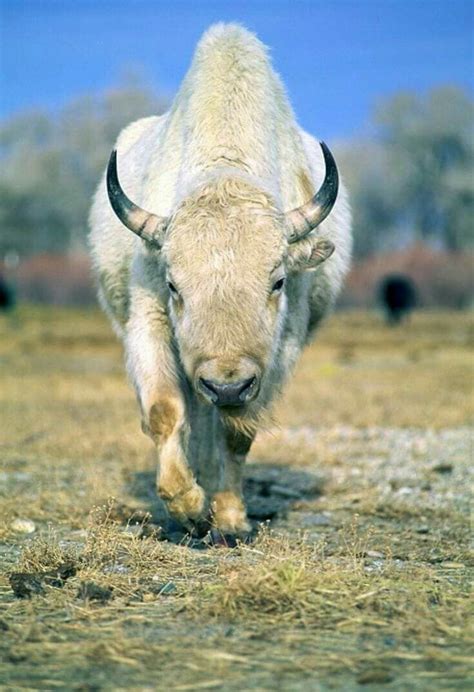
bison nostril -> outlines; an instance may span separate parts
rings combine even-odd
[[[213,403],[216,403],[218,398],[218,393],[215,389],[212,382],[203,378],[199,378],[199,388],[203,394],[210,398]]]
[[[256,383],[256,378],[257,377],[253,376],[247,380],[243,382],[239,393],[239,397],[243,402],[247,399],[254,387]]]
[[[236,382],[220,382],[208,380],[200,377],[198,384],[200,391],[213,403],[218,406],[240,406],[244,404],[256,390],[257,380],[256,375],[247,379]]]

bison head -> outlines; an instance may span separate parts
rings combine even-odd
[[[112,208],[125,226],[141,237],[150,252],[159,252],[166,269],[166,281],[169,298],[168,308],[184,369],[199,396],[222,409],[225,414],[235,416],[257,411],[261,385],[279,350],[287,305],[286,283],[290,274],[314,269],[332,254],[334,246],[330,241],[320,238],[314,231],[330,212],[337,197],[338,175],[334,160],[328,148],[322,143],[326,169],[325,180],[316,195],[303,206],[283,214],[277,209],[271,196],[234,171],[232,175],[211,177],[192,194],[184,199],[169,218],[159,217],[140,208],[125,195],[118,181],[116,151],[112,153],[107,172],[107,190]]]

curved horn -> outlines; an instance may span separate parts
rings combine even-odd
[[[138,206],[129,199],[122,189],[118,178],[117,163],[117,151],[114,149],[111,154],[108,165],[106,178],[108,197],[111,205],[115,213],[119,219],[128,229],[132,231],[144,240],[157,247],[161,247],[167,223],[167,219],[148,212]]]
[[[288,238],[288,243],[294,243],[304,238],[320,224],[328,215],[332,209],[337,198],[339,182],[338,170],[334,159],[329,149],[325,143],[321,141],[320,143],[323,153],[326,169],[325,178],[319,190],[310,201],[303,205],[286,213],[286,217],[290,232]]]

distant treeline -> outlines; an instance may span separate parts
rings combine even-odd
[[[7,253],[18,253],[21,258],[41,253],[71,253],[83,251],[86,246],[87,220],[93,194],[119,132],[128,123],[146,115],[161,114],[168,104],[135,78],[130,78],[122,85],[97,96],[87,95],[76,99],[55,115],[42,111],[21,113],[0,125],[0,147],[2,163],[0,171],[0,258]]]
[[[409,246],[421,242],[436,248],[454,252],[473,248],[472,222],[474,207],[474,101],[466,92],[452,85],[435,88],[425,96],[407,92],[401,92],[382,102],[373,115],[370,138],[346,142],[338,149],[340,165],[348,184],[353,209],[356,259]]]
[[[472,242],[471,223],[474,205],[473,144],[474,103],[467,93],[456,87],[439,87],[425,96],[402,92],[382,103],[373,115],[369,137],[341,143],[335,148],[341,171],[348,184],[354,216],[355,256],[360,259],[385,251],[396,250],[420,241],[435,248],[461,252]],[[69,254],[82,251],[86,248],[87,217],[93,192],[118,133],[129,122],[142,116],[164,112],[167,102],[137,80],[130,80],[119,87],[97,96],[84,96],[69,104],[56,115],[41,111],[19,114],[0,125],[0,147],[2,163],[0,170],[0,257],[16,252],[21,259],[40,253]]]

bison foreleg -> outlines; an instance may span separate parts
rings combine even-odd
[[[176,370],[176,360],[171,346],[172,340],[168,319],[164,312],[157,311],[156,299],[143,292],[138,292],[134,297],[137,304],[132,303],[131,316],[128,325],[126,344],[128,372],[136,390],[142,414],[142,428],[156,444],[158,457],[157,492],[165,502],[171,515],[188,528],[196,521],[205,516],[208,510],[204,491],[197,482],[190,464],[188,445],[189,423],[183,388]],[[142,314],[153,315],[153,319],[143,320]]]
[[[242,491],[242,474],[246,456],[253,441],[253,437],[230,429],[225,429],[225,448],[218,491],[213,496],[211,503],[212,522],[214,527],[223,534],[247,534],[250,530],[250,525],[248,521]]]
[[[190,523],[200,520],[206,514],[206,503],[205,492],[196,481],[186,458],[186,421],[184,404],[178,396],[162,396],[151,405],[144,429],[150,435],[157,445],[158,458],[157,490],[160,497],[164,500],[171,515],[185,526],[191,528]]]

